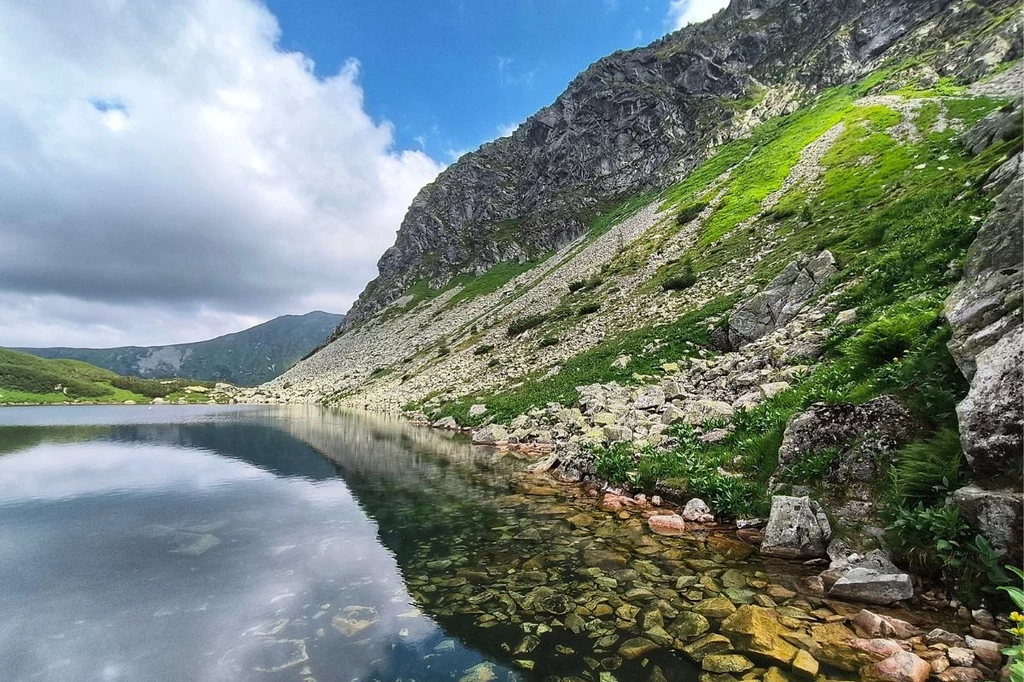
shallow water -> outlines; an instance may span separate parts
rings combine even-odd
[[[8,680],[382,680],[561,680],[626,681],[697,680],[699,670],[669,642],[637,654],[635,637],[679,636],[679,623],[694,605],[723,594],[738,605],[791,576],[773,575],[754,558],[732,558],[707,537],[671,539],[652,536],[639,515],[618,519],[575,491],[545,488],[519,474],[523,461],[399,420],[306,407],[137,407],[8,408],[0,411],[0,666]]]

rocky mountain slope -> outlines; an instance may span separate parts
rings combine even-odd
[[[1008,564],[1020,565],[1022,416],[1021,297],[1021,16],[1011,2],[832,2],[803,3],[735,2],[715,19],[636,51],[614,55],[583,73],[556,103],[526,123],[516,134],[461,160],[421,193],[373,282],[331,342],[277,379],[250,392],[250,401],[312,402],[406,413],[439,427],[473,429],[473,440],[550,454],[534,468],[537,474],[682,502],[699,497],[704,511],[664,521],[663,531],[707,517],[768,521],[752,535],[766,556],[797,558],[829,566],[808,583],[814,595],[881,603],[915,600],[930,606],[991,602]],[[608,505],[637,505],[640,497],[612,497]],[[611,104],[620,96],[633,103],[621,111]]]
[[[320,345],[343,321],[345,316],[316,311],[305,314],[281,316],[242,331],[199,342],[152,347],[126,347],[99,349],[56,347],[52,348],[21,348],[17,349],[43,358],[80,360],[123,375],[160,379],[179,377],[196,380],[224,382],[242,386],[253,386],[274,378]]]
[[[1013,56],[1016,40],[1007,25],[974,42],[960,42],[1012,7],[1012,3],[887,0],[737,0],[705,24],[688,27],[644,48],[620,52],[600,60],[578,76],[555,102],[528,119],[512,134],[463,157],[418,194],[403,222],[395,244],[379,261],[380,273],[349,312],[349,325],[365,320],[419,282],[437,289],[462,274],[478,275],[497,262],[529,260],[563,246],[586,231],[589,220],[622,200],[647,190],[664,188],[698,166],[718,145],[748,133],[758,123],[797,107],[802,99],[823,89],[855,80],[881,64],[938,49],[932,61],[939,74],[974,79],[991,67],[985,62]]]

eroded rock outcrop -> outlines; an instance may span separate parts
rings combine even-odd
[[[829,541],[832,536],[832,530],[824,511],[818,503],[806,497],[779,496],[772,497],[771,511],[760,551],[762,555],[791,559],[808,558],[824,557]]]
[[[954,332],[949,348],[960,369],[971,382],[969,393],[957,408],[963,449],[968,462],[977,477],[983,479],[1019,471],[1024,440],[1024,408],[1020,399],[1024,389],[1024,335],[1021,282],[1024,271],[1024,236],[1020,227],[1024,220],[1024,180],[1017,161],[1015,174],[996,199],[994,208],[982,225],[965,261],[962,279],[947,301],[944,312]],[[978,123],[964,138],[973,152],[979,152],[1002,137],[1007,126],[1019,125],[1021,107],[1019,99],[1012,109],[996,113]]]
[[[739,348],[790,322],[800,310],[836,271],[835,260],[831,252],[826,250],[813,257],[803,256],[792,262],[762,291],[739,306],[729,315],[728,340],[732,348]]]

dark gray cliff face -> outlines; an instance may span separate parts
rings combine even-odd
[[[379,259],[379,277],[368,285],[346,317],[346,325],[363,321],[399,297],[411,283],[424,279],[437,288],[463,272],[481,273],[497,262],[524,259],[556,248],[581,235],[588,219],[628,196],[669,185],[705,159],[716,146],[742,135],[754,121],[742,121],[735,102],[759,89],[785,86],[796,96],[856,79],[885,57],[902,52],[919,53],[958,33],[964,22],[979,22],[1012,2],[964,3],[962,11],[950,12],[955,0],[733,0],[729,7],[704,24],[683,29],[647,47],[616,53],[597,62],[577,77],[554,103],[526,120],[515,133],[465,155],[417,195],[403,221],[395,244]],[[755,115],[763,119],[789,110],[794,105],[782,96],[760,105]],[[908,39],[914,29],[939,16],[939,29]],[[972,56],[968,53],[956,60],[957,69]]]

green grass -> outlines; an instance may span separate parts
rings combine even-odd
[[[469,418],[468,411],[470,405],[481,402],[488,405],[488,416],[500,422],[509,420],[535,407],[542,407],[549,402],[574,403],[578,398],[576,386],[600,382],[617,381],[625,383],[633,381],[633,374],[662,374],[660,367],[663,362],[693,355],[708,343],[708,333],[705,321],[708,317],[719,314],[731,307],[736,298],[726,296],[703,308],[685,315],[669,325],[639,329],[616,336],[566,361],[558,373],[546,378],[541,373],[525,378],[520,386],[488,395],[470,395],[447,403],[437,412],[437,417],[452,415],[463,425],[476,425],[482,418]],[[614,360],[622,354],[632,355],[632,360],[627,368],[612,367]],[[643,352],[651,344],[658,348],[651,352]]]
[[[69,402],[84,402],[121,403],[125,401],[148,402],[155,397],[176,398],[182,396],[194,401],[191,396],[202,396],[202,402],[208,401],[208,395],[184,392],[184,387],[198,385],[212,387],[213,383],[188,380],[156,380],[121,376],[110,371],[76,360],[50,360],[12,350],[0,348],[0,403],[55,404]]]

